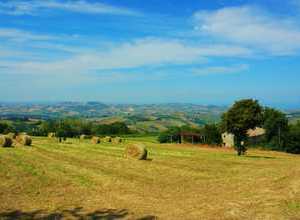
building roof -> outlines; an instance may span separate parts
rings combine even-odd
[[[192,132],[180,132],[180,135],[183,136],[191,136],[200,137],[205,136],[203,134]]]
[[[266,130],[262,128],[258,127],[254,128],[256,129],[250,129],[247,131],[247,135],[250,137],[255,137],[264,135],[266,132]]]
[[[264,135],[266,132],[266,130],[262,128],[258,127],[257,127],[253,129],[249,129],[247,132],[248,137],[256,137]],[[221,135],[223,136],[235,136],[231,133],[226,132]]]

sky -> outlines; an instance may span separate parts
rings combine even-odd
[[[0,0],[0,101],[20,101],[24,102],[43,101],[100,101],[108,103],[189,103],[227,105],[238,99],[249,98],[258,99],[262,104],[300,109],[300,0],[162,0],[77,0]]]

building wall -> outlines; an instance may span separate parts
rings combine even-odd
[[[228,132],[222,134],[223,146],[226,147],[234,147],[234,135],[230,133],[226,133]]]

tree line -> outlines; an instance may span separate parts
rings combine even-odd
[[[11,132],[26,132],[31,135],[36,136],[46,136],[50,133],[55,133],[57,137],[77,137],[83,134],[88,135],[117,135],[130,134],[132,133],[126,124],[122,122],[117,122],[109,124],[100,124],[95,122],[91,122],[83,119],[60,119],[56,120],[50,120],[38,122],[34,123],[30,125],[22,123],[22,127],[18,126],[14,126],[14,124],[6,122],[0,122],[0,133],[5,134]]]

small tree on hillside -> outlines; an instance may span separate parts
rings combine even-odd
[[[261,125],[262,121],[262,108],[259,104],[257,100],[245,99],[246,100],[237,101],[227,112],[223,114],[222,119],[222,126],[224,130],[231,133],[235,135],[235,145],[237,152],[239,156],[245,153],[247,149],[244,143],[247,138],[247,131]]]

